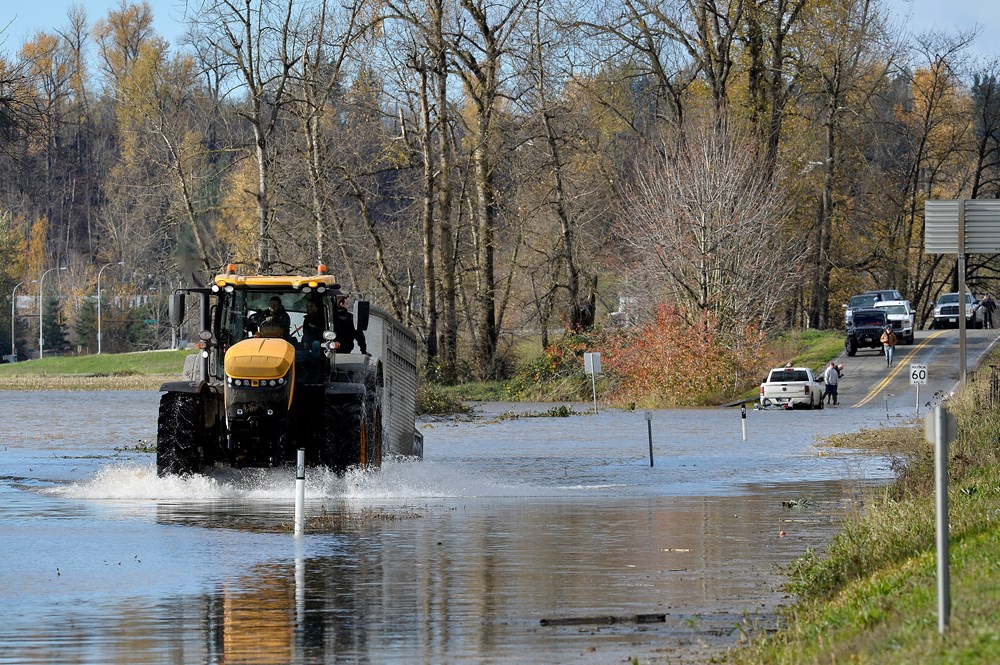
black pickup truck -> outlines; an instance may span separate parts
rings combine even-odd
[[[887,324],[887,317],[884,309],[866,308],[854,310],[852,319],[846,330],[845,351],[848,356],[855,356],[858,350],[866,348],[878,349],[880,354],[884,353],[880,339]]]

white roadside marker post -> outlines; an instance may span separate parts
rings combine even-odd
[[[297,452],[296,479],[295,511],[294,516],[294,536],[301,536],[304,528],[304,508],[305,486],[305,448],[299,448]]]

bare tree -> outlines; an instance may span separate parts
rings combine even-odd
[[[459,0],[464,13],[451,40],[450,48],[458,65],[457,72],[463,83],[465,92],[473,107],[473,121],[470,125],[472,186],[473,190],[471,211],[475,226],[477,290],[476,354],[482,378],[495,378],[498,373],[497,357],[499,333],[498,318],[499,297],[496,270],[497,231],[499,208],[495,168],[499,138],[496,134],[495,122],[503,92],[504,60],[512,47],[511,42],[527,6],[527,0],[517,0],[501,6],[482,0]]]
[[[647,287],[643,293],[632,294],[645,300],[647,309],[662,301],[674,302],[692,317],[699,312],[713,312],[722,331],[733,332],[748,324],[773,327],[777,308],[798,283],[807,249],[789,237],[783,227],[789,207],[780,183],[770,180],[762,167],[763,161],[749,135],[729,129],[724,121],[707,121],[686,131],[680,143],[684,146],[678,154],[651,153],[642,167],[636,182],[625,190],[623,209],[616,228],[618,238],[631,250],[633,278]]]
[[[540,116],[544,141],[548,151],[548,167],[551,174],[551,205],[559,222],[561,257],[561,266],[565,271],[569,305],[568,323],[572,329],[578,330],[594,326],[596,299],[596,275],[590,283],[590,288],[584,288],[581,267],[578,262],[575,236],[577,223],[571,207],[571,196],[565,175],[566,160],[563,154],[563,139],[557,127],[559,108],[551,88],[557,85],[548,69],[547,55],[546,51],[554,48],[556,36],[553,32],[555,24],[543,17],[541,0],[535,0],[533,11],[534,29],[529,64],[529,70],[537,102],[536,113]]]
[[[234,69],[239,75],[239,84],[232,92],[246,98],[238,114],[250,124],[254,141],[249,149],[257,168],[256,190],[253,194],[256,202],[257,237],[257,270],[269,271],[276,252],[270,228],[273,218],[272,186],[276,147],[271,142],[276,133],[281,112],[290,101],[288,89],[299,54],[293,51],[293,41],[297,32],[295,8],[295,0],[263,0],[258,3],[239,3],[234,0],[203,0],[196,21],[202,27],[204,38],[222,58],[221,67]]]
[[[808,64],[803,67],[804,97],[812,100],[816,121],[820,128],[822,152],[818,157],[823,171],[823,180],[817,203],[812,236],[814,275],[809,313],[810,327],[825,328],[829,323],[829,294],[832,269],[831,250],[834,225],[845,217],[847,197],[839,191],[846,158],[841,149],[841,143],[857,124],[852,118],[868,117],[873,103],[884,89],[887,75],[893,64],[890,41],[885,31],[884,16],[874,0],[837,0],[826,5],[817,6],[808,18],[808,39],[802,39],[801,48],[808,53]]]

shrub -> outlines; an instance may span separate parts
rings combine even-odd
[[[583,354],[600,346],[599,341],[602,337],[599,332],[569,333],[561,340],[549,346],[542,356],[521,366],[505,387],[506,399],[521,400],[554,401],[558,400],[577,401],[590,399],[592,391],[591,379],[584,369]]]
[[[471,410],[463,404],[460,399],[451,395],[433,384],[423,383],[418,387],[416,409],[418,415],[464,414]]]
[[[750,321],[742,330],[727,332],[719,329],[711,312],[700,312],[689,319],[681,309],[664,305],[659,307],[653,320],[634,329],[606,339],[606,354],[605,369],[617,377],[617,385],[607,399],[619,403],[637,402],[645,406],[672,406],[716,403],[739,395],[757,382],[766,366],[766,335]]]

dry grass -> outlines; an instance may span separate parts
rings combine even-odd
[[[156,391],[165,382],[180,380],[180,376],[173,374],[138,374],[121,376],[43,375],[0,376],[0,391]]]

